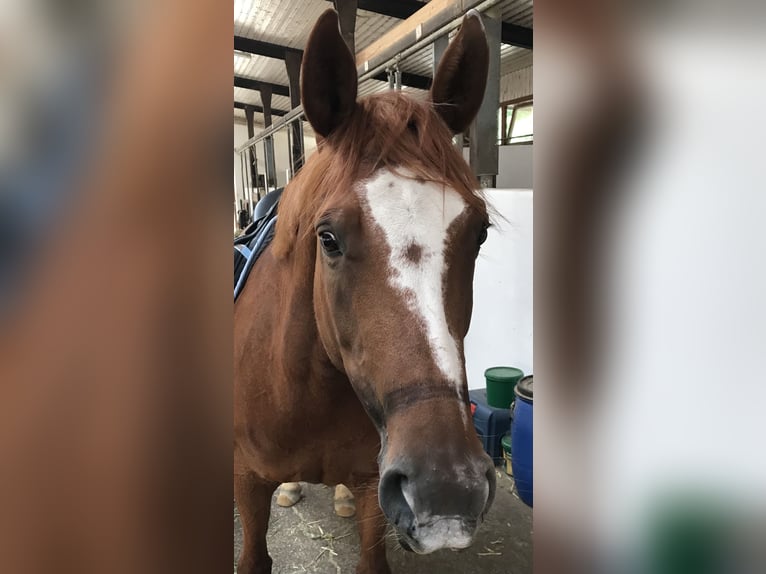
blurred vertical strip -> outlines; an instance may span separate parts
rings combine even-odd
[[[597,280],[605,252],[603,238],[615,196],[615,177],[627,149],[635,140],[640,113],[638,82],[630,63],[615,4],[604,0],[580,0],[573,2],[537,0],[535,6],[534,88],[536,113],[535,156],[535,374],[543,380],[535,428],[536,492],[544,496],[535,509],[535,570],[543,572],[595,572],[597,566],[591,552],[589,487],[594,469],[589,463],[586,430],[589,405],[598,394],[597,367],[599,361],[600,315],[603,311],[603,285]]]
[[[152,2],[27,0],[4,3],[0,18],[0,400],[0,572],[205,572],[227,570],[231,563],[231,383],[230,196],[232,4],[212,1],[156,0]]]
[[[766,459],[762,453],[766,428],[763,359],[766,354],[766,226],[766,177],[762,155],[766,93],[766,5],[761,2],[632,2],[535,0],[535,382],[535,572],[619,572],[673,574],[716,574],[726,572],[766,572]]]

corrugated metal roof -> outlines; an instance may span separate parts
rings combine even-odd
[[[532,28],[533,22],[533,0],[504,0],[500,5],[502,21],[522,26]]]
[[[235,35],[292,47],[302,49],[315,22],[324,11],[332,7],[332,3],[326,0],[235,0]],[[357,50],[362,49],[398,23],[398,19],[358,9],[356,21],[355,40]]]
[[[309,34],[318,17],[333,4],[326,0],[234,0],[234,31],[235,35],[298,49],[303,49]],[[258,55],[246,56],[234,53],[234,75],[280,85],[289,85],[284,61]],[[358,9],[356,22],[355,41],[357,50],[361,50],[398,24],[402,20]],[[533,0],[503,0],[497,5],[504,22],[527,27],[533,27]],[[504,44],[501,49],[501,74],[505,75],[511,72],[531,65],[533,51]],[[430,77],[432,73],[432,46],[428,46],[399,63],[402,71]],[[234,99],[239,102],[261,106],[260,96],[257,91],[234,87]],[[359,87],[359,95],[365,95],[388,89],[388,83],[375,80],[369,80]],[[273,109],[290,110],[289,97],[273,95],[272,104]],[[405,86],[405,90],[415,95],[425,95],[425,91]],[[244,111],[235,109],[234,116],[244,121]],[[262,116],[256,113],[256,123],[263,124]]]

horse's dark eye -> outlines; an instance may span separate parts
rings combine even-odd
[[[328,231],[322,231],[319,235],[320,242],[325,253],[329,256],[337,256],[341,254],[337,239],[332,232]]]
[[[488,234],[488,227],[484,226],[481,231],[479,235],[478,241],[478,245],[480,246],[487,240]]]

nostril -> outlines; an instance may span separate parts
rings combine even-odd
[[[379,492],[381,505],[396,505],[400,503],[406,504],[403,490],[406,486],[408,482],[406,475],[397,471],[389,471],[384,474],[380,481]]]
[[[407,501],[405,495],[405,489],[408,488],[409,482],[408,476],[399,471],[394,470],[390,470],[383,473],[380,481],[379,490],[379,495],[380,505],[385,515],[394,526],[403,530],[409,533],[414,523],[414,513]]]

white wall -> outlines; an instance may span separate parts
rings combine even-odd
[[[498,150],[499,154],[499,173],[496,182],[498,189],[534,189],[532,176],[533,170],[533,144],[516,144],[512,145],[499,146]]]
[[[469,389],[485,387],[484,372],[487,367],[503,365],[519,367],[528,375],[532,372],[533,347],[532,343],[533,323],[532,269],[533,193],[531,189],[486,189],[486,197],[496,212],[506,220],[497,217],[477,261],[474,283],[474,303],[471,327],[465,342],[466,365]]]
[[[533,169],[533,144],[517,144],[513,145],[498,146],[498,174],[496,183],[497,189],[533,189],[532,173]],[[463,158],[469,163],[470,152],[468,147],[463,147]]]

